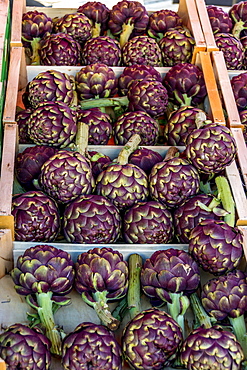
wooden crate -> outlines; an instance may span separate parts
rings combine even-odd
[[[38,10],[44,12],[48,16],[52,18],[59,17],[69,13],[75,13],[77,9],[75,8],[64,8],[44,7],[40,8],[30,7],[26,7],[26,3],[25,0],[13,0],[12,23],[11,40],[10,42],[11,46],[22,46],[21,37],[21,31],[22,15],[26,12],[32,10]],[[177,13],[183,20],[184,25],[189,28],[193,35],[195,40],[195,46],[193,55],[192,60],[194,64],[197,52],[206,50],[206,44],[203,32],[201,26],[199,15],[196,7],[195,0],[180,0],[178,7]],[[113,1],[108,5],[109,9],[111,4],[118,3]],[[145,3],[141,1],[141,3]]]

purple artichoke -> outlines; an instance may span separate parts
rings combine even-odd
[[[147,65],[155,67],[162,67],[162,57],[160,48],[157,42],[152,38],[146,35],[139,35],[141,36],[136,36],[132,38],[123,46],[122,51],[122,62],[124,66],[129,66],[137,64],[142,65]]]
[[[6,328],[0,335],[0,357],[4,360],[8,370],[24,369],[35,370],[49,370],[51,363],[50,342],[42,332],[37,328],[32,328],[20,323],[16,323]]]
[[[117,91],[117,81],[115,73],[113,69],[103,63],[95,63],[81,68],[79,72],[77,72],[75,77],[76,85],[76,89],[78,96],[79,101],[86,99],[93,99],[104,98],[114,96]]]
[[[82,64],[87,65],[97,63],[102,63],[109,66],[121,66],[121,59],[122,55],[120,45],[118,41],[113,39],[109,36],[98,36],[90,39],[86,41],[82,48]]]
[[[231,81],[231,85],[236,103],[238,110],[241,111],[247,109],[247,72],[244,72],[239,74],[232,77]]]
[[[152,12],[149,17],[149,23],[147,29],[147,33],[150,37],[154,38],[158,41],[161,39],[168,30],[180,29],[183,25],[183,21],[182,19],[178,14],[178,13],[172,10],[168,9],[161,9],[163,10],[159,10]]]
[[[65,237],[68,242],[78,243],[99,244],[113,243],[120,237],[121,221],[118,209],[106,198],[99,195],[91,194],[89,195],[83,195],[68,204],[64,211],[63,218],[63,230]]]
[[[130,154],[129,159],[129,163],[136,165],[142,169],[145,173],[149,174],[153,166],[157,163],[162,161],[163,159],[161,155],[156,151],[149,148],[142,147],[137,149],[132,153]]]
[[[190,31],[186,28],[178,29],[174,29],[168,30],[160,40],[159,42],[159,46],[161,50],[163,67],[173,66],[180,63],[191,63],[195,44],[195,40]]]
[[[13,197],[12,206],[12,215],[14,216],[15,234],[15,239],[21,241],[35,241],[50,242],[56,239],[60,231],[60,217],[57,205],[55,201],[41,191],[30,190],[24,194],[17,195]]]
[[[119,94],[123,96],[125,96],[127,93],[129,89],[131,83],[136,80],[139,80],[147,78],[152,78],[158,81],[162,82],[162,78],[160,72],[152,66],[148,65],[136,64],[132,64],[134,65],[127,66],[124,68],[122,72],[118,78],[118,84]]]
[[[16,156],[15,171],[16,177],[18,181],[26,190],[30,190],[35,189],[33,182],[33,180],[38,178],[40,174],[42,165],[51,157],[56,153],[57,149],[53,147],[49,146],[39,145],[34,146],[26,148],[23,152],[18,153],[17,158]]]
[[[141,139],[140,145],[144,145],[149,146],[156,145],[158,141],[159,130],[159,126],[158,122],[147,113],[143,111],[136,110],[133,112],[126,112],[124,113],[116,119],[113,125],[113,134],[116,145],[125,145],[132,135],[136,133],[140,135]]]
[[[123,216],[123,236],[124,240],[128,243],[151,244],[165,244],[171,242],[173,238],[174,232],[173,225],[173,221],[171,213],[163,204],[156,201],[149,201],[145,202],[139,202],[134,205],[125,212]]]
[[[228,70],[239,70],[243,69],[244,57],[244,49],[242,44],[240,40],[237,38],[228,33],[218,33],[216,34],[215,35],[215,40],[216,44],[220,51],[222,51],[225,60],[226,66]]]
[[[235,37],[239,38],[245,35],[246,35],[247,23],[247,5],[245,1],[241,1],[237,3],[235,3],[230,7],[229,11],[229,15],[231,18],[233,22],[233,26],[232,33]]]
[[[240,111],[239,113],[241,124],[243,124],[243,133],[244,139],[247,145],[247,109]]]
[[[122,340],[122,346],[124,355],[127,362],[133,369],[154,370],[159,370],[170,364],[176,355],[177,352],[182,341],[182,332],[180,327],[172,317],[164,311],[153,308],[149,308],[136,315],[127,325],[124,330]]]
[[[110,11],[110,14],[108,23],[108,27],[114,36],[119,37],[121,48],[123,48],[126,43],[135,36],[145,33],[149,20],[149,16],[147,11],[144,5],[137,1],[121,0],[114,5]]]
[[[101,248],[94,248],[79,255],[75,267],[76,271],[75,288],[85,302],[89,305],[93,307],[103,324],[110,328],[112,330],[116,330],[119,324],[118,320],[114,319],[112,316],[107,303],[109,301],[119,300],[126,295],[128,286],[128,265],[121,253],[108,247],[103,247]]]
[[[92,37],[96,37],[105,34],[103,33],[107,30],[108,26],[109,15],[110,11],[106,5],[100,2],[96,1],[88,1],[82,5],[81,4],[77,10],[78,13],[82,13],[86,15],[90,20],[92,27]]]
[[[218,173],[224,170],[227,166],[231,164],[235,157],[237,152],[237,148],[235,140],[231,131],[228,127],[214,123],[206,123],[207,121],[201,127],[194,130],[187,136],[185,154],[188,160],[200,173],[211,174]]]
[[[84,110],[79,108],[77,111],[78,114],[77,123],[80,122],[85,123],[89,126],[88,129],[89,130],[88,135],[88,145],[106,145],[111,137],[113,133],[112,120],[109,114],[103,112],[97,108],[86,109]]]
[[[202,269],[215,275],[221,275],[233,270],[238,266],[243,255],[243,236],[241,231],[236,227],[232,227],[222,220],[207,219],[200,222],[191,230],[189,244],[189,252]]]
[[[26,90],[23,96],[23,99],[25,107],[35,109],[41,102],[48,101],[61,101],[69,106],[73,105],[74,97],[74,88],[70,78],[68,74],[53,70],[49,70],[47,71],[41,72],[27,84]]]
[[[90,150],[88,152],[88,157],[91,163],[93,176],[94,176],[95,179],[103,169],[103,166],[108,163],[112,161],[110,157],[107,155],[96,151]]]
[[[208,5],[207,7],[207,11],[212,30],[214,34],[223,32],[224,33],[231,33],[233,25],[232,19],[228,13],[220,7],[215,5]]]
[[[69,333],[63,340],[62,353],[62,361],[63,369],[68,370],[73,370],[86,368],[110,370],[122,370],[122,353],[121,348],[114,336],[114,335],[107,327],[88,322],[84,322],[76,327],[73,332]]]
[[[90,21],[87,16],[81,13],[74,13],[72,14],[66,14],[57,20],[56,21],[53,28],[53,32],[56,33],[61,33],[70,35],[76,41],[80,44],[84,44],[92,35],[92,27]]]
[[[39,52],[40,56],[40,64],[48,66],[75,66],[81,64],[81,46],[73,37],[66,33],[58,33],[54,34],[50,34],[44,37],[40,43],[40,48]]]
[[[28,132],[28,127],[27,122],[32,112],[32,110],[30,109],[26,109],[21,111],[20,111],[16,114],[15,119],[18,126],[19,143],[22,144],[27,144],[32,143],[32,141],[29,137]]]
[[[189,105],[196,106],[203,102],[204,98],[206,97],[207,93],[203,72],[199,67],[193,64],[189,63],[179,63],[174,66],[172,66],[166,74],[164,78],[163,83],[167,90],[169,100],[179,106],[182,105]]]
[[[60,101],[46,101],[39,104],[38,107],[33,110],[27,122],[28,126],[28,134],[31,139],[35,144],[40,145],[46,145],[58,147],[63,148],[69,145],[73,140],[76,134],[77,130],[77,113],[64,103]]]
[[[59,150],[43,164],[39,178],[39,183],[42,190],[59,203],[65,204],[72,201],[82,194],[90,194],[94,187],[94,180],[90,163],[83,155],[75,151],[73,152],[65,150]]]

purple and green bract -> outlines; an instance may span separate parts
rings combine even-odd
[[[158,41],[162,38],[167,31],[173,29],[178,29],[182,28],[183,24],[183,20],[182,19],[178,14],[178,13],[172,10],[168,9],[163,9],[152,12],[149,17],[149,23],[147,29],[147,34],[151,37],[155,38]]]
[[[90,20],[92,27],[92,37],[96,37],[105,34],[103,33],[107,30],[108,26],[109,15],[110,11],[106,5],[100,2],[96,1],[88,1],[78,7],[77,12],[85,14]]]
[[[87,16],[81,13],[68,13],[63,16],[54,22],[53,33],[62,33],[67,34],[73,37],[73,39],[77,41],[78,43],[83,44],[92,36],[92,27],[90,21]]]
[[[136,64],[143,65],[147,65],[155,67],[162,67],[162,57],[160,48],[156,40],[152,38],[147,35],[140,35],[132,38],[123,46],[122,51],[122,62],[124,66],[130,66]]]
[[[121,66],[121,61],[122,55],[120,45],[118,41],[114,39],[109,36],[105,35],[106,36],[101,36],[93,37],[87,40],[82,47],[82,65],[86,65],[93,64],[98,62],[103,63],[109,66]]]

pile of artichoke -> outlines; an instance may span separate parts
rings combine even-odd
[[[140,1],[120,0],[110,9],[103,3],[96,1],[89,1],[82,5],[74,12],[52,19],[43,12],[30,10],[23,14],[22,23],[22,41],[29,64],[34,65],[86,65],[98,62],[113,66],[129,66],[135,64],[142,64],[159,67],[164,66],[171,66],[180,62],[191,62],[195,44],[194,38],[190,31],[183,23],[182,19],[177,12],[168,9],[154,12],[150,15],[144,5]]]

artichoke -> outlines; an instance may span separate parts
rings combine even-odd
[[[136,64],[143,65],[147,65],[155,67],[162,67],[162,57],[160,48],[157,42],[152,38],[146,35],[140,35],[132,38],[123,46],[122,51],[122,62],[124,66],[130,66]]]
[[[123,232],[123,237],[126,243],[153,244],[165,244],[171,242],[173,238],[174,232],[172,215],[170,211],[162,204],[156,201],[148,201],[146,202],[139,202],[135,204],[125,212],[122,218],[123,227],[122,234]]]
[[[161,154],[156,151],[146,147],[137,148],[137,149],[129,155],[129,163],[136,165],[142,169],[149,175],[150,172],[153,166],[157,163],[162,161],[163,159],[161,155]]]
[[[190,196],[197,194],[199,192],[200,182],[200,178],[196,168],[185,159],[181,157],[177,157],[173,156],[169,157],[171,150],[168,150],[167,155],[163,161],[154,165],[149,176],[149,184],[150,196],[154,199],[164,204],[169,208],[178,207],[182,203]]]
[[[83,194],[90,194],[94,186],[94,180],[90,163],[85,156],[76,151],[73,152],[65,150],[59,150],[42,165],[39,180],[40,185],[42,190],[59,203],[64,204],[70,202]]]
[[[233,24],[232,20],[229,14],[220,7],[215,5],[209,5],[206,7],[208,15],[212,30],[214,34],[223,32],[224,33],[231,33],[233,25]]]
[[[55,201],[41,191],[31,190],[23,194],[13,196],[12,205],[12,214],[14,217],[15,239],[21,241],[31,241],[38,242],[36,241],[49,242],[54,241],[57,237],[60,231],[60,217],[57,205]]]
[[[92,37],[96,37],[105,34],[103,33],[107,30],[108,26],[109,15],[110,11],[106,5],[100,2],[94,1],[88,1],[82,5],[81,4],[77,10],[78,13],[82,13],[86,15],[89,19],[91,23],[92,29]]]
[[[201,266],[203,270],[211,273],[215,275],[221,275],[233,270],[238,266],[243,255],[243,236],[241,231],[236,227],[232,227],[222,220],[207,219],[200,222],[191,230],[189,244],[189,252],[197,263]]]
[[[39,52],[40,56],[40,64],[48,66],[75,66],[81,64],[81,46],[73,37],[66,33],[62,33],[50,34],[43,37],[40,43],[40,48]]]
[[[47,16],[44,12],[35,10],[29,11],[24,13],[22,17],[22,37],[21,37],[23,45],[26,49],[27,54],[29,55],[31,60],[31,64],[40,64],[39,54],[40,44],[40,40],[46,35],[52,33],[53,24],[51,18]]]
[[[167,145],[180,146],[185,146],[187,137],[190,132],[197,128],[198,115],[199,113],[203,114],[205,112],[201,109],[196,107],[188,106],[182,106],[171,113],[164,127],[164,133],[165,141]]]
[[[18,181],[25,190],[34,190],[35,186],[33,180],[38,178],[40,174],[42,165],[52,156],[56,153],[57,149],[53,147],[49,146],[41,145],[37,145],[33,147],[28,147],[22,152],[18,153],[16,158],[15,169],[15,174]]]
[[[38,107],[33,110],[27,122],[28,128],[28,134],[31,139],[35,144],[40,145],[46,145],[58,147],[63,148],[69,145],[73,140],[76,134],[77,130],[77,113],[62,101],[46,101],[39,104]]]
[[[160,73],[157,69],[152,66],[148,65],[134,64],[133,65],[127,66],[124,68],[122,72],[118,78],[118,91],[121,96],[125,96],[127,93],[129,89],[130,85],[133,81],[148,78],[152,78],[158,81],[162,82],[162,78]]]
[[[243,134],[245,142],[247,143],[247,109],[240,111],[239,113],[241,124],[243,124]]]
[[[75,79],[76,85],[76,89],[78,96],[79,101],[86,99],[92,99],[105,98],[109,97],[114,96],[117,91],[117,81],[115,73],[113,69],[103,63],[95,63],[81,68],[79,72],[76,73]]]
[[[185,340],[181,348],[181,354],[180,356],[182,364],[189,370],[241,370],[241,363],[243,359],[243,352],[234,334],[225,330],[218,326],[207,328],[201,327],[193,330]]]
[[[32,110],[30,109],[24,109],[26,110],[22,110],[16,113],[15,120],[18,126],[18,130],[19,142],[21,144],[27,144],[32,143],[32,141],[29,137],[28,132],[28,128],[27,121],[30,116],[32,112]]]
[[[109,114],[103,112],[98,108],[93,108],[84,110],[79,108],[77,110],[78,117],[77,120],[77,124],[81,122],[87,124],[89,132],[88,133],[88,145],[106,145],[111,137],[113,133],[112,120]]]
[[[123,149],[119,153],[116,163],[109,164],[98,176],[96,180],[96,193],[104,196],[110,200],[119,210],[124,210],[139,201],[146,201],[149,195],[148,184],[148,178],[146,174],[142,169],[135,165],[128,163],[129,156],[136,148],[140,141],[140,136],[135,133]]]
[[[93,307],[103,324],[112,330],[116,330],[119,325],[119,321],[112,316],[107,303],[109,301],[115,301],[119,300],[126,295],[128,286],[128,265],[126,261],[124,261],[123,256],[120,252],[111,248],[104,247],[100,248],[95,247],[86,252],[81,253],[78,257],[75,267],[76,272],[75,287],[77,291],[88,305]]]
[[[69,14],[71,13],[67,14],[66,14],[57,20],[56,21],[53,28],[53,32],[56,33],[61,33],[70,35],[76,41],[80,44],[84,44],[92,35],[92,27],[90,21],[87,16],[81,13],[77,13]]]
[[[109,66],[121,66],[121,59],[122,55],[120,45],[118,41],[106,35],[107,36],[100,36],[94,37],[86,41],[82,48],[82,64],[87,65],[97,63],[102,63]]]
[[[108,26],[109,29],[114,36],[119,38],[121,48],[131,39],[135,36],[145,33],[149,20],[149,16],[147,11],[144,5],[137,1],[121,0],[115,4],[110,11]]]
[[[200,276],[199,267],[196,261],[185,251],[172,248],[164,250],[159,250],[155,252],[144,262],[141,274],[141,282],[142,288],[145,294],[152,299],[167,303],[168,312],[178,323],[184,332],[184,315],[189,305],[188,297],[186,296],[196,291],[200,282]]]
[[[147,32],[148,36],[149,36],[156,39],[156,41],[159,41],[164,35],[168,30],[173,30],[182,28],[183,24],[183,20],[182,19],[178,14],[178,13],[172,10],[168,9],[163,9],[152,12],[149,17],[149,23],[147,28]]]
[[[118,370],[122,370],[122,351],[112,332],[107,327],[89,322],[83,322],[76,327],[73,332],[70,333],[64,338],[62,348],[62,361],[63,369],[67,370],[84,369],[91,369]]]
[[[198,171],[198,172],[210,175],[223,171],[234,160],[237,153],[237,148],[235,140],[231,131],[228,127],[215,123],[204,121],[200,127],[194,130],[187,136],[185,154],[188,160]]]
[[[182,28],[180,29],[174,29],[168,30],[160,40],[159,42],[159,46],[161,50],[162,59],[162,63],[164,67],[173,66],[179,63],[191,63],[195,44],[195,40],[190,31],[186,28]]]
[[[138,370],[157,370],[162,369],[170,364],[174,358],[179,347],[182,341],[182,332],[180,327],[172,317],[164,311],[159,310],[154,308],[150,308],[139,313],[128,323],[124,330],[122,340],[122,347],[125,359],[132,368]]]
[[[228,70],[239,70],[243,69],[244,57],[245,57],[244,53],[244,49],[242,44],[240,40],[237,38],[228,33],[218,33],[216,34],[215,35],[215,40],[216,44],[220,51],[222,51],[225,60],[226,66]]]
[[[207,94],[207,92],[203,72],[200,67],[196,65],[186,62],[188,63],[179,63],[169,69],[164,78],[163,83],[166,88],[168,93],[168,97],[170,101],[179,106],[183,105],[187,105],[197,106],[204,101]]]
[[[74,265],[70,255],[67,252],[49,245],[43,244],[26,249],[23,255],[20,255],[17,260],[16,267],[10,272],[15,285],[15,289],[18,294],[25,296],[28,304],[37,311],[37,314],[31,314],[30,317],[34,324],[41,323],[45,330],[45,335],[51,340],[51,352],[58,355],[61,355],[61,333],[57,327],[54,320],[54,312],[61,306],[68,304],[71,300],[65,295],[72,291],[75,274]]]
[[[228,318],[233,328],[234,333],[242,348],[246,361],[247,357],[247,342],[245,318],[245,314],[247,310],[247,284],[246,273],[239,270],[235,270],[219,277],[211,279],[202,286],[202,304],[206,311],[217,320],[221,321]]]
[[[128,91],[127,96],[129,100],[128,111],[143,111],[150,115],[151,117],[155,118],[163,115],[166,111],[168,104],[168,96],[167,89],[163,86],[162,82],[153,79],[145,78],[146,79],[133,81],[130,86]]]
[[[112,243],[119,239],[121,227],[121,218],[118,210],[106,197],[94,194],[82,195],[70,202],[64,210],[63,219],[63,230],[65,238],[69,242],[77,243],[100,244]]]
[[[156,145],[158,141],[159,131],[159,126],[158,122],[147,113],[143,111],[136,110],[133,112],[126,112],[124,113],[116,119],[113,125],[113,132],[114,140],[117,145],[125,145],[127,142],[135,133],[140,135],[141,139],[140,145],[144,145],[149,146]]]
[[[240,1],[239,3],[235,3],[230,7],[229,11],[229,15],[231,18],[233,22],[233,26],[232,33],[235,37],[239,38],[245,35],[246,35],[247,23],[247,5],[245,1]]]
[[[107,155],[96,151],[90,150],[88,152],[88,159],[90,160],[92,168],[92,171],[94,178],[98,178],[97,177],[102,170],[104,165],[112,161],[110,157]]]
[[[243,72],[232,77],[230,81],[232,89],[236,103],[238,110],[241,111],[247,109],[247,100],[246,96],[247,92],[247,72]]]
[[[35,77],[27,84],[25,93],[23,95],[23,100],[25,107],[33,109],[37,108],[40,103],[46,101],[61,101],[69,106],[73,105],[74,99],[74,86],[68,74],[53,70],[49,70],[47,71],[41,72]]]
[[[189,242],[190,234],[193,228],[201,221],[207,219],[211,219],[220,220],[225,213],[222,208],[218,207],[220,202],[217,198],[210,194],[197,194],[186,199],[179,207],[174,210],[174,221],[175,233],[176,237],[180,243],[188,244]]]
[[[36,328],[32,328],[20,323],[16,323],[6,328],[0,335],[0,357],[4,360],[8,370],[49,370],[51,362],[50,346],[51,346],[50,342],[40,330]]]

